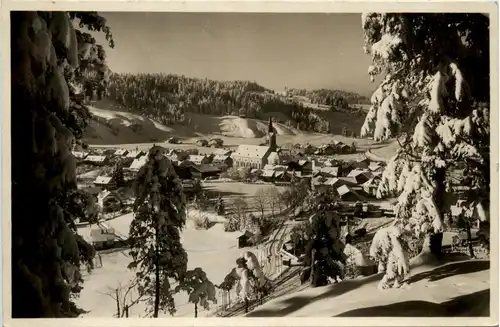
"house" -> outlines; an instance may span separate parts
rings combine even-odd
[[[239,145],[235,153],[232,154],[233,161],[233,165],[236,167],[254,168],[261,169],[267,164],[268,164],[268,160],[272,153],[276,153],[277,148],[276,139],[276,134],[275,130],[272,125],[272,121],[270,117],[269,124],[269,145],[264,146],[244,145]]]
[[[262,172],[260,176],[259,176],[261,180],[269,182],[274,178],[275,171],[273,170],[262,170]]]
[[[218,154],[217,154],[213,157],[212,162],[214,164],[223,164],[230,168],[231,167],[233,166],[233,160],[230,155]]]
[[[88,153],[77,151],[73,151],[72,153],[75,158],[82,160],[86,158],[88,154]]]
[[[124,149],[117,149],[114,153],[115,156],[126,156],[129,152],[128,150]]]
[[[109,158],[106,156],[94,155],[90,155],[85,158],[85,162],[96,165],[105,165],[109,162]]]
[[[370,162],[368,168],[372,173],[379,172],[383,172],[384,168],[384,166],[379,162]]]
[[[353,202],[361,200],[361,196],[355,191],[350,187],[346,185],[339,186],[336,191],[339,195],[342,201],[346,201]]]
[[[360,185],[364,183],[373,177],[373,174],[369,171],[361,169],[353,169],[347,176],[347,177],[351,177],[355,179],[358,185],[359,184]]]
[[[323,144],[325,145],[321,145],[318,150],[319,154],[324,155],[332,155],[336,153],[336,150],[334,146],[330,144]]]
[[[187,160],[195,164],[195,165],[199,165],[206,164],[210,163],[210,159],[203,155],[189,155],[188,159]]]
[[[193,178],[191,171],[191,169],[189,166],[185,166],[185,167],[174,164],[173,166],[176,173],[178,177],[182,180],[189,180]]]
[[[209,143],[208,141],[208,146],[210,147],[219,148],[223,146],[223,140],[218,138],[212,138],[214,139],[210,139]]]
[[[377,191],[379,183],[380,183],[380,178],[374,177],[373,177],[364,183],[362,185],[363,191],[372,196],[376,196]]]
[[[339,167],[321,167],[323,168],[319,168],[314,171],[313,172],[313,176],[316,177],[320,176],[327,177],[338,177],[339,175]]]
[[[106,156],[110,156],[114,155],[114,154],[116,150],[114,149],[105,149],[102,153],[102,155]]]
[[[132,150],[125,156],[128,158],[132,158],[136,159],[142,156],[146,155],[145,151],[139,150]]]
[[[91,243],[92,245],[96,250],[101,249],[112,247],[115,241],[116,237],[114,233],[114,229],[110,228],[109,228],[95,227],[97,228],[92,228],[90,232]]]
[[[110,176],[111,177],[105,176],[99,176],[94,180],[93,184],[96,186],[102,187],[102,188],[107,190],[116,188],[116,182],[114,178]]]
[[[183,190],[184,193],[187,194],[198,193],[200,190],[201,192],[201,185],[198,180],[192,179],[182,179],[181,182]]]
[[[231,155],[233,152],[233,151],[229,149],[225,149],[219,148],[220,149],[215,149],[213,152],[214,155],[218,155],[231,156]]]
[[[317,149],[317,148],[309,144],[307,144],[302,150],[303,153],[306,154],[314,154]]]
[[[365,158],[363,159],[362,159],[355,161],[350,164],[351,169],[368,169],[370,164],[370,160],[366,158]]]
[[[196,145],[203,147],[207,147],[209,143],[208,140],[204,139],[200,139],[196,141]]]
[[[209,164],[203,164],[199,165],[193,165],[190,167],[191,175],[195,178],[204,179],[208,177],[215,176],[219,176],[222,171],[219,167]]]
[[[135,159],[129,167],[128,169],[131,171],[136,172],[140,170],[141,167],[145,165],[148,159],[148,157],[146,156],[142,156],[141,158]]]
[[[238,248],[242,248],[247,247],[252,245],[251,239],[254,237],[254,234],[248,231],[246,231],[243,233],[237,238],[238,242]]]

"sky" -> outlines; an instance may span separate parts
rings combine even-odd
[[[160,72],[220,80],[249,80],[276,91],[282,91],[286,87],[313,89],[322,88],[342,89],[369,96],[375,87],[370,81],[367,72],[371,61],[369,56],[362,51],[363,37],[360,14],[282,14],[224,13],[188,13],[102,12],[114,36],[115,49],[106,48],[109,68],[115,72],[142,73]],[[95,35],[99,43],[105,43],[103,35]]]

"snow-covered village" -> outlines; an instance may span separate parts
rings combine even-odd
[[[497,201],[489,202],[496,189],[497,172],[490,169],[490,157],[495,163],[496,149],[490,149],[490,20],[487,13],[389,13],[281,14],[138,12],[11,12],[11,159],[12,201],[11,318],[77,318],[371,317],[497,317],[491,296],[498,293],[491,278],[490,257],[499,249],[490,240],[490,211],[497,215]]]

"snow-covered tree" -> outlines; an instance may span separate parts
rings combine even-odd
[[[140,169],[134,182],[134,187],[136,198],[134,205],[134,218],[130,227],[130,236],[132,261],[128,267],[134,270],[139,281],[139,293],[146,296],[153,317],[157,318],[160,310],[167,311],[171,314],[175,313],[175,306],[171,284],[171,280],[179,281],[185,273],[187,268],[187,254],[183,248],[180,239],[180,233],[186,222],[186,202],[181,183],[170,160],[165,157],[160,150],[152,148],[149,153],[147,163]]]
[[[335,279],[343,277],[343,265],[346,259],[344,252],[344,245],[341,239],[340,217],[336,212],[330,197],[318,195],[316,197],[315,213],[310,217],[311,234],[305,249],[305,256],[303,261],[307,268],[303,272],[301,277],[302,283],[312,277],[312,287],[327,285],[329,278]]]
[[[82,45],[77,41],[71,15],[66,12],[11,12],[11,95],[12,147],[12,267],[12,317],[17,318],[40,318],[73,317],[83,312],[74,305],[74,298],[81,288],[81,279],[78,275],[80,262],[90,260],[94,252],[92,247],[76,234],[72,224],[78,213],[74,213],[75,205],[83,211],[80,206],[88,202],[74,199],[72,194],[77,188],[74,157],[70,153],[76,138],[81,136],[89,116],[85,107],[76,104],[69,85],[71,80],[68,76],[79,68],[78,48]],[[77,13],[82,19],[82,27],[89,27],[88,16],[99,17],[95,12]],[[109,30],[103,18],[93,24],[95,31]]]
[[[187,292],[189,295],[189,302],[194,304],[195,314],[195,319],[198,315],[198,306],[200,305],[203,309],[207,310],[211,309],[210,308],[209,302],[217,303],[215,287],[211,281],[208,278],[206,274],[200,267],[187,271],[182,277],[182,279],[179,284],[176,288],[176,292],[183,291]]]
[[[365,36],[365,51],[372,56],[372,64],[368,72],[373,80],[378,74],[384,77],[371,99],[372,104],[361,130],[362,137],[371,137],[380,142],[396,137],[401,146],[398,152],[389,162],[385,170],[377,193],[378,197],[399,196],[396,211],[397,218],[403,227],[425,236],[423,252],[439,255],[441,251],[443,224],[443,215],[449,211],[456,198],[447,176],[449,171],[463,164],[471,181],[466,196],[468,205],[481,221],[489,221],[489,92],[489,18],[482,14],[462,14],[371,13],[362,15],[362,25]]]
[[[380,282],[378,286],[381,289],[392,288],[396,288],[400,287],[402,282],[409,272],[410,268],[408,253],[404,250],[408,247],[404,242],[403,235],[404,231],[400,228],[396,226],[392,226],[380,229],[379,229],[374,236],[370,249],[370,255],[374,260],[378,262],[378,272],[385,272],[383,279]]]
[[[221,196],[219,194],[215,207],[215,211],[216,209],[217,214],[223,216],[225,213],[225,209],[224,202]]]

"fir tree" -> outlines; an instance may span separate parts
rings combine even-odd
[[[12,317],[17,318],[39,318],[74,317],[83,312],[73,302],[80,289],[81,280],[78,276],[80,262],[91,260],[94,250],[74,230],[73,219],[88,210],[83,207],[88,201],[74,201],[73,194],[77,189],[74,158],[71,154],[72,144],[81,136],[90,116],[87,108],[79,104],[72,87],[74,71],[79,69],[79,50],[87,45],[77,40],[73,19],[78,15],[80,27],[91,27],[95,31],[106,31],[111,41],[111,35],[104,19],[94,12],[77,13],[32,11],[28,12],[11,12],[11,71],[12,127],[12,148],[17,150],[12,153]]]
[[[341,240],[340,216],[334,210],[332,202],[330,198],[319,194],[314,198],[316,199],[315,212],[310,218],[311,230],[311,234],[305,249],[304,263],[307,268],[302,272],[301,281],[304,282],[311,278],[312,280],[311,284],[313,287],[327,285],[329,277],[335,279],[339,276],[343,276],[342,268],[346,258],[344,254],[344,245]]]
[[[224,202],[221,196],[219,194],[219,196],[216,203],[216,208],[215,208],[218,215],[222,216],[226,213],[225,212]]]
[[[460,164],[464,164],[473,181],[466,195],[469,212],[482,221],[488,221],[490,176],[489,169],[489,18],[482,14],[416,14],[370,13],[362,16],[362,25],[365,35],[365,49],[372,57],[373,65],[369,67],[369,74],[373,77],[382,73],[385,77],[371,98],[372,105],[361,130],[361,137],[369,136],[381,142],[397,136],[402,149],[391,159],[385,170],[377,193],[378,197],[400,195],[395,210],[401,226],[426,237],[421,257],[440,257],[444,214],[450,212],[450,206],[456,202],[456,194],[450,186],[448,173]]]
[[[186,271],[187,263],[187,255],[180,241],[180,234],[186,220],[185,214],[186,202],[181,183],[176,174],[172,164],[159,150],[151,149],[146,164],[140,169],[134,182],[134,187],[136,198],[134,205],[134,218],[130,227],[131,255],[133,259],[128,268],[135,270],[139,283],[139,293],[148,297],[149,311],[155,319],[161,311],[167,311],[171,314],[175,314],[175,306],[171,284],[171,280],[181,281]]]
[[[183,276],[179,284],[176,288],[176,292],[183,291],[187,292],[189,295],[189,302],[194,304],[195,318],[198,317],[198,307],[199,305],[206,310],[209,310],[209,302],[217,303],[215,295],[215,287],[211,281],[208,278],[205,272],[200,268],[195,268],[195,269],[187,271]]]

